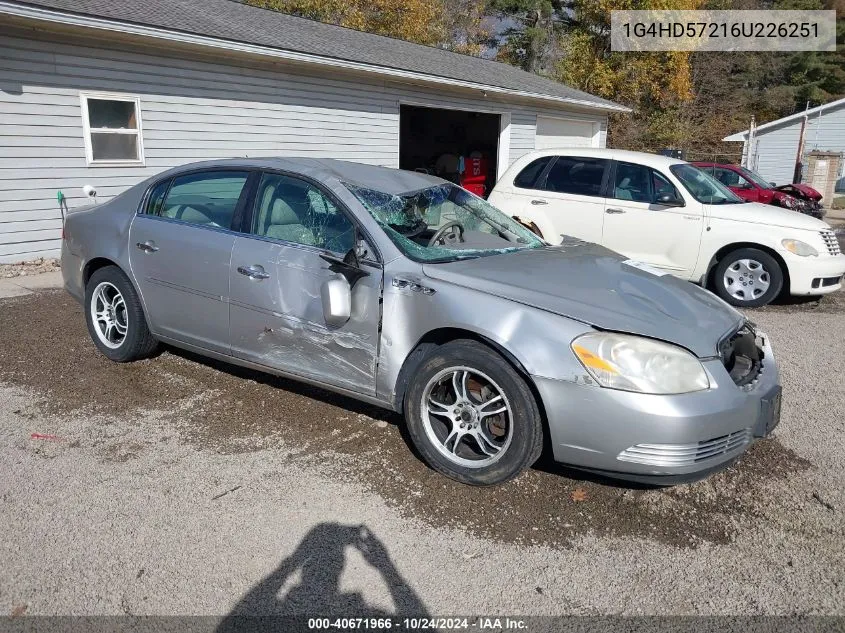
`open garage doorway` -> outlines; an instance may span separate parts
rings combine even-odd
[[[501,120],[500,114],[404,105],[400,105],[400,169],[423,171],[462,185],[477,195],[485,197],[489,194],[496,182]]]

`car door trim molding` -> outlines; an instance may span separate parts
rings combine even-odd
[[[144,280],[157,285],[190,294],[218,301],[224,303],[230,302],[224,297],[214,294],[205,292],[185,286],[166,281],[153,277],[145,277]]]
[[[232,355],[223,353],[201,346],[189,343],[163,335],[156,335],[160,340],[175,347],[198,353],[220,361],[253,369],[266,373],[294,380],[369,403],[393,411],[401,412],[392,400],[378,397],[375,389],[363,391],[355,388],[339,386],[335,384],[322,381],[309,375],[282,370],[272,366],[254,362]]]

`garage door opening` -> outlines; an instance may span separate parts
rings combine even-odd
[[[500,115],[495,114],[402,105],[400,109],[400,169],[421,171],[432,174],[463,186],[477,195],[485,197],[491,192],[496,180],[500,130]]]

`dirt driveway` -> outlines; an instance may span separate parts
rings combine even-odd
[[[845,292],[819,302],[765,308],[750,315],[773,339],[785,382],[784,418],[775,438],[757,443],[736,466],[703,482],[667,489],[640,489],[587,480],[547,464],[498,489],[474,489],[455,484],[430,471],[411,453],[396,416],[320,390],[171,351],[144,362],[116,366],[97,354],[88,337],[80,307],[60,291],[0,301],[0,554],[0,613],[191,614],[328,612],[332,610],[448,614],[575,614],[624,613],[845,614],[845,343]]]

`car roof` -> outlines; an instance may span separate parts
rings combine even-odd
[[[652,167],[666,167],[677,164],[687,164],[686,161],[674,158],[651,153],[617,149],[605,148],[571,147],[565,148],[549,148],[532,152],[524,157],[530,160],[547,156],[571,156],[609,159],[636,163]]]
[[[391,194],[399,194],[444,184],[445,180],[423,173],[333,159],[322,159],[291,157],[267,157],[265,158],[244,158],[220,159],[190,163],[173,168],[155,177],[160,178],[176,176],[182,173],[205,169],[238,168],[280,170],[321,181],[332,179],[342,182]]]

